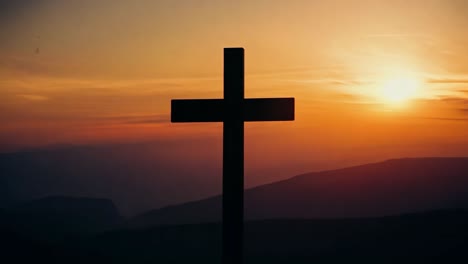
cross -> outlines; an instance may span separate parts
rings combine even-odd
[[[244,48],[224,48],[224,99],[186,99],[178,100],[174,98],[171,102],[171,122],[223,122],[223,176],[222,199],[222,222],[223,250],[222,257],[223,264],[239,264],[243,262],[243,235],[244,155],[244,121],[283,121],[294,120],[294,98],[260,98],[244,99]]]

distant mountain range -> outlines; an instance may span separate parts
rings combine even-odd
[[[335,170],[304,174],[285,180],[245,190],[246,223],[245,228],[245,263],[400,263],[466,263],[468,257],[468,158],[417,158],[413,159],[399,159]],[[80,197],[52,196],[16,204],[0,210],[0,247],[3,251],[2,258],[7,263],[125,263],[220,263],[221,245],[221,196],[216,196],[206,199],[149,211],[125,221],[111,200]]]
[[[407,158],[390,160],[383,162],[335,170],[303,174],[289,179],[245,190],[245,220],[274,219],[305,219],[328,218],[373,217],[448,208],[468,208],[468,158]],[[217,222],[221,220],[221,196],[215,196],[206,199],[149,211],[130,220],[127,226],[134,227],[147,227],[159,225]]]
[[[0,153],[0,208],[8,207],[16,204],[49,196],[104,197],[111,199],[124,215],[131,215],[169,204],[178,203],[198,199],[216,194],[221,185],[221,180],[219,166],[211,157],[199,155],[200,162],[185,161],[183,167],[173,161],[181,157],[174,157],[175,153],[181,152],[181,146],[173,145],[169,142],[164,145],[152,143],[116,144],[81,146],[57,146],[52,148],[31,150],[12,153]],[[193,159],[189,154],[185,159]]]

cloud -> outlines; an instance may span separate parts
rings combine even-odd
[[[432,120],[449,121],[461,121],[468,122],[468,118],[458,118],[442,117],[419,117],[417,118],[426,119]],[[468,109],[465,110],[468,112]]]
[[[448,97],[444,98],[441,98],[440,101],[443,102],[450,104],[456,109],[461,112],[461,113],[466,114],[468,113],[468,98],[460,97]]]
[[[413,33],[384,33],[382,34],[369,34],[365,37],[370,38],[421,38],[430,39],[430,36],[425,34]]]
[[[366,85],[374,83],[373,81],[365,80],[355,80],[339,79],[321,78],[318,78],[314,79],[299,79],[287,80],[287,81],[296,83],[315,84],[321,84],[338,85],[342,85],[346,86],[353,85]]]
[[[468,104],[468,98],[460,97],[443,97],[438,99],[440,100],[438,101],[444,102],[458,104]]]
[[[440,84],[468,84],[468,77],[466,78],[430,78],[426,80],[427,83]]]
[[[98,121],[109,122],[113,123],[126,124],[153,124],[166,123],[170,122],[170,115],[168,114],[157,114],[153,115],[139,115],[117,116],[109,116],[97,117],[93,118],[93,120]]]
[[[369,104],[374,104],[374,103],[371,99],[371,97],[362,94],[350,93],[344,93],[338,92],[333,95],[333,99],[344,102],[345,103],[350,103]]]
[[[436,119],[447,120],[460,121],[464,121],[468,120],[464,117],[468,112],[468,98],[464,97],[460,97],[452,96],[450,97],[442,97],[435,100],[437,101],[446,105],[447,105],[452,109],[456,111],[458,115],[462,114],[462,118],[434,118]]]
[[[17,96],[24,99],[31,101],[44,101],[49,100],[49,98],[45,96],[34,94],[18,94]]]

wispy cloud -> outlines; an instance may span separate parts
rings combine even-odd
[[[468,114],[468,97],[461,97],[451,96],[449,97],[441,97],[435,100],[437,101],[444,104],[444,105],[449,107],[449,109],[452,109],[457,116],[456,118],[443,119],[446,120],[463,121],[468,120],[464,117]]]
[[[121,116],[96,117],[95,120],[103,121],[107,121],[119,123],[124,124],[151,124],[166,123],[170,121],[170,117],[169,114],[159,114],[155,115],[143,115]]]
[[[34,94],[18,94],[17,96],[24,99],[31,101],[44,101],[49,100],[49,98],[45,96]]]
[[[462,97],[442,97],[444,98],[440,98],[439,101],[442,102],[450,104],[455,108],[464,109],[468,108],[468,98]]]
[[[426,80],[427,83],[442,84],[468,84],[468,77],[464,78],[430,78]]]
[[[358,94],[344,93],[338,92],[333,95],[334,100],[339,101],[344,103],[363,104],[375,104],[375,101],[372,100],[371,97],[362,94]]]
[[[320,84],[341,85],[366,85],[374,83],[374,81],[366,80],[357,80],[341,79],[321,78],[317,78],[315,79],[298,79],[284,80],[287,81],[297,83],[303,83]]]
[[[447,121],[457,121],[468,122],[468,118],[458,118],[442,117],[419,117],[417,118],[424,119],[434,120]],[[468,112],[468,109],[467,110]]]
[[[380,34],[369,34],[365,37],[370,38],[423,38],[428,39],[432,38],[430,36],[426,34],[414,33],[384,33]]]

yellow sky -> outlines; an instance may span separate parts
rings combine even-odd
[[[231,1],[136,1],[67,1],[40,0],[36,1],[0,1],[0,101],[0,147],[6,149],[64,143],[90,143],[153,140],[177,140],[184,137],[220,137],[220,124],[192,124],[176,125],[168,123],[171,98],[217,98],[222,96],[222,47],[241,46],[246,49],[246,97],[292,96],[296,98],[296,121],[291,123],[247,124],[246,139],[247,151],[251,156],[264,155],[268,162],[279,160],[288,152],[292,163],[316,157],[343,160],[350,156],[361,160],[405,156],[468,155],[468,25],[468,2],[461,0],[377,0],[281,1],[267,0]],[[394,104],[385,100],[382,89],[395,83],[401,84],[405,77],[417,81],[419,88],[408,101]],[[269,143],[279,138],[279,151],[275,151]]]

